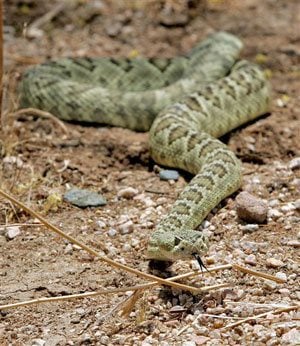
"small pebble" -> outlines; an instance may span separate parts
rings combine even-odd
[[[174,170],[162,170],[159,172],[159,176],[161,180],[165,180],[165,181],[169,180],[173,180],[177,181],[179,179],[179,175],[178,171]]]
[[[251,232],[255,231],[259,229],[259,226],[256,224],[249,224],[245,225],[240,225],[239,227],[242,231],[251,233]]]
[[[128,188],[124,188],[120,190],[119,191],[117,195],[118,197],[123,198],[130,199],[137,195],[138,194],[138,190],[134,188],[130,187],[126,187]]]
[[[273,208],[269,210],[268,213],[268,217],[272,219],[272,220],[276,220],[282,216],[284,215],[279,211],[280,210],[274,209]]]
[[[265,289],[266,288],[268,290],[273,290],[277,287],[277,283],[273,281],[267,280],[266,280],[263,285]]]
[[[300,246],[300,241],[296,240],[291,240],[287,242],[287,245],[295,248],[299,248]]]
[[[13,156],[5,156],[7,157],[3,158],[2,162],[5,164],[16,165],[17,168],[21,168],[22,167],[24,163],[23,162],[19,157]]]
[[[67,244],[64,250],[64,253],[67,254],[71,254],[73,251],[73,246],[70,242],[69,244]]]
[[[269,258],[266,260],[266,264],[268,267],[275,268],[276,268],[284,266],[284,263],[280,260],[273,258]]]
[[[278,205],[279,204],[279,200],[277,199],[272,199],[274,200],[270,200],[268,204],[269,204],[270,207],[274,207]]]
[[[185,341],[180,345],[185,346],[197,346],[195,342],[193,341]]]
[[[290,290],[286,288],[281,288],[283,289],[279,289],[279,292],[282,296],[287,297],[290,295]]]
[[[100,339],[101,344],[104,345],[108,345],[108,344],[110,340],[110,339],[107,335],[103,335]]]
[[[246,264],[249,264],[255,266],[257,263],[256,256],[253,254],[249,255],[244,259],[244,260]]]
[[[46,343],[46,341],[42,339],[40,339],[36,338],[38,339],[33,339],[32,342],[31,346],[44,346]]]
[[[6,228],[6,236],[8,240],[11,240],[18,236],[21,232],[20,227],[16,226],[11,226]]]
[[[131,249],[132,251],[131,245],[127,243],[123,245],[122,250],[126,252],[130,251]]]
[[[297,157],[293,159],[289,162],[289,168],[293,170],[295,169],[299,169],[300,167],[300,157]]]
[[[134,227],[133,221],[129,220],[128,221],[124,223],[117,226],[117,228],[118,232],[119,232],[124,235],[125,234],[131,233],[133,231]]]
[[[281,272],[278,272],[274,275],[279,279],[280,279],[285,282],[287,281],[287,275],[285,273]]]
[[[257,253],[259,248],[261,248],[263,245],[263,243],[258,243],[250,241],[242,241],[244,242],[240,242],[240,244],[243,250],[246,254]]]
[[[282,206],[280,209],[283,213],[287,213],[296,209],[293,203],[289,203],[287,204]]]
[[[204,220],[201,225],[202,228],[205,229],[203,228],[208,228],[211,224],[209,221],[205,220]]]
[[[267,203],[263,200],[254,196],[247,192],[243,190],[236,198],[236,207],[237,213],[239,218],[247,222],[258,223],[262,223],[266,221],[267,217],[268,208]]]
[[[117,231],[114,229],[112,228],[108,230],[108,236],[113,237],[117,234]]]
[[[300,199],[299,199],[295,201],[294,204],[296,210],[300,210]]]
[[[65,193],[64,195],[64,199],[72,204],[82,208],[89,207],[93,207],[106,205],[107,203],[105,198],[101,195],[95,192],[83,189],[73,188]]]
[[[96,222],[97,228],[101,229],[100,230],[106,227],[106,223],[105,222],[101,220],[97,220]]]
[[[211,265],[216,263],[216,261],[215,257],[211,256],[209,257],[207,257],[206,260],[206,264]]]

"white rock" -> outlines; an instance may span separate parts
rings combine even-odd
[[[271,208],[273,209],[269,209],[268,213],[268,217],[274,220],[276,220],[282,216],[284,215],[278,210],[276,209]]]
[[[101,220],[97,220],[96,222],[97,228],[101,230],[102,229],[106,227],[106,223],[105,222]]]
[[[131,243],[132,247],[136,248],[137,247],[140,245],[140,240],[136,238],[133,238],[131,241]]]
[[[124,188],[118,191],[118,192],[117,196],[121,198],[131,199],[132,198],[138,194],[138,190],[132,187],[127,187],[125,188]]]
[[[122,248],[124,252],[125,250],[126,252],[131,250],[132,248],[130,244],[126,243],[127,244],[124,244]]]
[[[240,225],[239,227],[242,231],[251,232],[255,231],[259,229],[259,226],[256,224],[248,224],[246,225]]]
[[[267,280],[266,280],[263,285],[264,287],[265,288],[271,291],[272,290],[273,290],[277,287],[277,283],[273,281]]]
[[[299,210],[300,210],[300,199],[297,200],[293,203],[296,209]]]
[[[285,273],[281,272],[277,272],[275,275],[276,277],[284,281],[285,283],[287,280],[287,275]]]
[[[300,157],[297,157],[293,159],[289,162],[289,168],[293,170],[294,169],[299,169],[300,167]]]
[[[18,226],[11,226],[6,228],[6,237],[10,240],[11,240],[18,236],[21,232],[20,227]]]
[[[164,204],[168,203],[168,199],[164,197],[159,197],[156,201],[157,205],[166,205]]]
[[[196,346],[196,343],[193,341],[184,341],[182,344],[182,346]]]
[[[15,156],[9,156],[5,157],[2,161],[4,164],[16,165],[17,168],[21,168],[23,165],[24,164],[22,160],[19,158]]]
[[[287,213],[296,209],[295,205],[293,203],[289,203],[287,204],[282,206],[280,209],[283,213]]]
[[[290,294],[290,290],[286,288],[281,288],[283,289],[279,289],[279,293],[284,297],[288,297]]]
[[[255,184],[260,184],[261,182],[259,177],[253,177],[252,181],[254,185]]]
[[[211,224],[209,221],[205,220],[204,220],[201,225],[202,228],[208,228]]]
[[[274,200],[270,200],[268,204],[269,204],[270,207],[274,207],[278,205],[279,204],[279,200],[277,199],[272,199]]]
[[[101,344],[104,345],[108,345],[110,339],[107,335],[103,335],[100,339]]]
[[[132,221],[130,220],[117,226],[117,230],[122,234],[127,234],[132,232],[134,228],[134,225]]]
[[[108,236],[113,237],[117,234],[117,231],[114,229],[112,228],[108,230]]]
[[[67,244],[64,250],[64,253],[67,254],[71,254],[73,251],[73,246],[70,242],[69,244]]]
[[[38,339],[33,339],[32,342],[32,344],[30,345],[35,346],[44,346],[46,342],[45,340],[37,338]]]
[[[291,240],[287,242],[287,245],[295,248],[299,248],[300,246],[300,241],[296,240]]]

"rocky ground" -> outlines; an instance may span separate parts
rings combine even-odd
[[[299,34],[300,4],[298,0],[193,1],[159,0],[139,1],[22,1],[10,0],[5,3],[5,101],[2,128],[0,177],[1,187],[31,208],[42,213],[49,221],[101,253],[119,262],[146,272],[149,267],[144,255],[149,233],[166,213],[189,178],[181,171],[179,181],[162,181],[149,155],[146,134],[132,132],[126,129],[66,124],[67,134],[50,119],[25,115],[16,117],[17,101],[16,88],[22,73],[29,65],[64,56],[170,56],[186,52],[197,42],[213,31],[225,30],[239,36],[245,44],[242,56],[260,64],[270,78],[273,91],[272,111],[264,117],[233,132],[223,139],[242,161],[244,179],[237,205],[235,195],[225,201],[211,213],[201,227],[211,235],[211,247],[204,261],[209,268],[234,263],[278,277],[282,284],[229,269],[182,280],[183,283],[199,287],[227,283],[230,287],[208,291],[198,295],[157,287],[145,291],[127,317],[120,316],[121,304],[129,294],[123,293],[2,310],[0,316],[0,345],[185,345],[295,345],[300,343],[299,313],[296,309],[276,314],[276,309],[299,305],[300,183],[300,118],[299,113],[300,65]],[[42,227],[35,219],[1,197],[0,262],[1,289],[0,305],[43,297],[50,297],[137,285],[145,281],[126,272],[114,269]],[[96,208],[80,209],[60,199],[71,186],[99,192],[107,199],[107,205]],[[264,223],[258,223],[257,214],[252,221],[243,221],[237,216],[248,197],[247,192],[259,199],[258,204],[267,215]],[[179,262],[171,268],[177,275],[195,268],[194,262]],[[268,315],[230,327],[234,322],[269,311]]]

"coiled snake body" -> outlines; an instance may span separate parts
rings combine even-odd
[[[150,154],[156,162],[163,165],[180,168],[196,175],[179,196],[168,215],[164,217],[150,237],[148,248],[148,258],[173,261],[180,258],[188,258],[204,254],[208,247],[208,239],[203,233],[195,229],[220,201],[238,189],[241,183],[241,170],[239,161],[234,154],[217,138],[246,122],[268,111],[269,105],[269,86],[263,74],[257,66],[247,61],[237,61],[242,45],[238,38],[228,33],[220,32],[211,36],[197,46],[186,56],[169,59],[160,59],[66,58],[39,65],[28,70],[25,74],[20,87],[22,106],[31,106],[49,111],[62,119],[101,123],[128,128],[139,131],[146,131],[150,129]]]

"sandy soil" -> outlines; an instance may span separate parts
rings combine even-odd
[[[148,153],[147,134],[135,133],[125,129],[67,124],[67,135],[50,120],[28,116],[17,119],[10,114],[17,109],[17,95],[15,88],[28,65],[63,56],[137,56],[170,56],[188,51],[197,42],[213,31],[225,30],[237,35],[245,42],[243,57],[258,62],[270,77],[273,89],[272,113],[229,134],[224,140],[243,162],[244,179],[242,189],[268,201],[269,211],[268,222],[251,231],[237,218],[233,196],[222,203],[203,226],[211,233],[211,247],[206,259],[208,267],[234,262],[282,278],[285,283],[279,284],[232,270],[228,270],[185,280],[184,283],[198,287],[229,282],[229,288],[210,291],[196,296],[183,292],[156,287],[144,293],[129,316],[121,317],[119,304],[129,295],[123,293],[68,301],[42,304],[2,311],[0,315],[0,345],[186,345],[291,345],[299,343],[299,314],[294,310],[276,315],[271,313],[263,318],[246,322],[237,327],[223,328],[237,320],[285,306],[299,304],[300,297],[299,282],[299,209],[300,171],[294,159],[300,156],[300,105],[299,100],[300,78],[300,4],[298,0],[197,1],[79,1],[60,9],[56,7],[61,1],[45,2],[28,0],[7,2],[5,16],[5,77],[6,89],[1,148],[0,180],[2,189],[9,192],[35,210],[40,212],[52,223],[110,258],[145,272],[149,269],[144,253],[149,233],[166,213],[188,180],[183,173],[177,183],[160,181]],[[36,220],[1,197],[0,262],[1,289],[0,304],[134,285],[145,281],[123,271],[115,270],[57,236],[39,225],[32,225]],[[69,186],[86,188],[102,193],[108,201],[105,207],[80,209],[65,202],[49,206],[49,196],[62,196]],[[118,198],[118,191],[128,187],[137,189],[137,196],[131,199]],[[175,263],[172,269],[177,274],[191,270],[195,264],[188,262]],[[54,8],[60,11],[49,21],[35,22]],[[18,233],[9,239],[7,227],[13,225]]]

